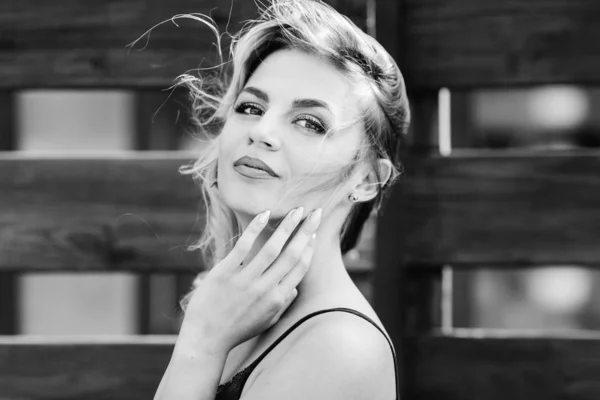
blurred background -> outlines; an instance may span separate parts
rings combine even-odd
[[[193,150],[198,144],[189,133],[191,126],[187,115],[188,105],[187,94],[180,89],[174,92],[155,90],[15,90],[11,108],[4,102],[0,113],[13,115],[14,139],[1,141],[5,150],[69,153],[120,150]],[[136,333],[159,334],[176,333],[180,324],[179,299],[188,290],[193,276],[179,277],[167,274],[152,274],[141,276],[125,273],[47,274],[35,273],[19,276],[0,273],[0,334],[125,334]],[[440,91],[438,121],[432,121],[442,155],[469,148],[526,149],[542,153],[575,148],[596,148],[600,146],[600,90],[571,86],[546,86],[542,87],[460,92]],[[481,270],[454,270],[450,264],[444,272],[443,328],[543,329],[547,330],[600,329],[600,274],[582,265],[566,265],[520,270],[518,265],[507,267],[482,266]],[[345,256],[348,262],[369,267],[373,261],[375,219],[371,219],[366,227],[358,247]],[[370,302],[373,294],[368,274],[355,276],[357,284]]]
[[[130,150],[194,150],[198,144],[189,133],[191,126],[188,116],[189,102],[186,94],[181,88],[174,91],[151,89],[92,89],[88,90],[22,89],[17,82],[15,90],[0,92],[0,151],[47,152],[69,154]],[[136,275],[127,273],[29,273],[25,275],[0,272],[0,334],[162,334],[177,333],[180,321],[179,299],[189,290],[193,276],[178,276],[167,274]],[[440,90],[438,119],[431,122],[431,135],[435,136],[440,154],[447,156],[466,149],[523,149],[541,154],[570,149],[592,149],[600,147],[600,89],[565,85],[459,91]],[[587,269],[584,265],[560,265],[522,269],[518,266],[483,266],[479,269],[459,270],[448,264],[444,270],[441,295],[443,329],[464,328],[568,330],[573,329],[600,330],[600,270]],[[374,262],[375,218],[366,224],[359,246],[346,255],[346,262],[356,267],[355,281],[368,300],[373,301],[373,291],[369,272]],[[367,32],[374,34],[374,2],[362,0],[333,0],[329,2]],[[151,15],[159,21],[172,15],[172,7],[142,4],[133,8],[137,15],[132,21]],[[176,28],[169,26],[154,38],[159,48],[161,35],[168,36]],[[190,36],[190,46],[207,42],[199,34]],[[184,10],[194,10],[194,4],[185,1],[176,4]],[[166,60],[163,65],[184,73],[174,61]],[[0,45],[10,45],[8,39],[4,40],[0,28]],[[102,62],[97,61],[91,67],[102,69]],[[149,75],[156,66],[152,65],[146,71]],[[190,32],[201,32],[195,25]],[[227,12],[220,19],[227,21]],[[121,37],[118,45],[124,49]]]

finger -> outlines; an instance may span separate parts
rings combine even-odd
[[[262,279],[268,287],[276,285],[279,282],[292,270],[301,259],[306,250],[306,248],[318,228],[321,219],[322,209],[318,208],[312,212],[308,218],[304,222],[297,233],[280,256],[271,267],[264,272]]]
[[[274,318],[274,322],[276,323],[281,317],[284,312],[288,309],[291,304],[296,298],[298,294],[298,293],[297,289],[293,289],[291,293],[288,295],[284,304],[280,310]]]
[[[279,283],[279,289],[282,293],[286,293],[290,292],[297,287],[304,277],[308,271],[312,258],[314,251],[314,243],[315,239],[311,239],[310,244],[306,249],[300,260],[292,269]]]
[[[223,260],[219,265],[218,270],[223,273],[232,273],[238,270],[240,265],[251,249],[255,241],[258,236],[266,226],[270,216],[270,210],[267,210],[254,218],[240,237],[232,250]]]
[[[243,269],[243,274],[249,275],[251,279],[254,279],[261,276],[266,269],[272,264],[279,255],[283,247],[298,224],[302,216],[303,211],[303,207],[298,207],[290,212],[284,219],[259,252],[255,256],[250,264]]]

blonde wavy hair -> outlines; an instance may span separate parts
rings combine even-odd
[[[369,163],[375,172],[381,187],[376,197],[370,201],[355,204],[343,225],[340,237],[342,254],[355,247],[365,222],[370,215],[379,211],[386,191],[398,178],[402,171],[399,156],[400,143],[409,126],[410,111],[403,77],[395,61],[379,43],[330,6],[320,1],[312,0],[279,0],[258,8],[260,16],[247,22],[232,38],[228,60],[223,63],[219,33],[213,20],[203,15],[195,14],[181,16],[195,19],[210,27],[216,35],[221,62],[218,74],[197,77],[189,74],[179,75],[176,85],[185,85],[191,96],[191,115],[197,135],[202,138],[203,145],[195,162],[182,166],[178,172],[191,175],[200,186],[205,209],[205,226],[200,238],[187,250],[200,250],[205,267],[214,266],[230,252],[241,233],[241,227],[234,214],[220,198],[217,181],[218,139],[221,128],[237,97],[254,71],[267,56],[278,50],[297,49],[319,57],[334,66],[353,82],[365,89],[367,100],[360,117],[365,133],[362,146],[353,159],[340,175],[344,180],[359,163]],[[382,184],[377,163],[379,157],[392,161],[393,169],[390,178]],[[184,311],[202,273],[194,282],[192,289],[179,303]]]

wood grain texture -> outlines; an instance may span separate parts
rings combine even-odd
[[[424,88],[492,86],[556,83],[600,83],[600,26],[597,22],[600,17],[600,3],[596,0],[531,0],[511,1],[481,0],[455,0],[450,2],[443,0],[405,0],[404,5],[404,28],[406,36],[404,43],[404,73],[409,87],[413,89]]]
[[[409,359],[408,399],[439,400],[529,400],[533,399],[556,400],[592,400],[600,398],[600,334],[592,334],[582,337],[563,338],[537,335],[489,337],[475,333],[468,336],[446,337],[441,336],[408,338],[410,352]]]
[[[52,158],[6,155],[0,157],[0,235],[0,268],[32,271],[65,270],[128,270],[192,272],[201,267],[197,253],[185,251],[184,247],[199,237],[203,215],[199,193],[189,177],[178,175],[177,168],[194,159],[191,153],[152,153],[101,158]],[[405,210],[396,217],[403,228],[402,247],[398,247],[398,257],[424,265],[449,263],[456,267],[492,265],[518,266],[575,263],[598,265],[600,258],[598,242],[600,226],[600,156],[596,153],[573,153],[546,155],[483,152],[469,155],[446,157],[418,157],[404,160],[405,173],[398,189],[402,194],[394,207]],[[372,239],[359,244],[360,255],[348,269],[370,270],[374,259]],[[388,233],[379,232],[380,239]],[[387,237],[393,241],[401,238]]]
[[[0,268],[15,268],[22,271],[79,270],[166,270],[177,269],[190,272],[190,268],[200,268],[198,253],[186,252],[184,247],[198,237],[194,227],[197,222],[202,223],[203,213],[197,213],[200,197],[190,177],[178,174],[177,168],[194,158],[162,156],[157,153],[152,156],[138,155],[101,158],[33,158],[6,153],[0,162],[0,232],[3,239],[0,243]]]
[[[0,400],[26,399],[31,400],[53,399],[94,400],[121,400],[152,399],[170,360],[175,341],[175,336],[133,336],[125,338],[107,338],[102,337],[88,338],[36,338],[0,337]]]
[[[198,252],[187,252],[184,248],[198,238],[203,224],[203,214],[199,191],[188,176],[178,175],[177,168],[195,159],[187,152],[150,152],[102,158],[60,158],[6,155],[0,157],[0,268],[31,271],[70,270],[127,270],[192,272],[201,267]],[[549,154],[476,152],[450,157],[415,157],[404,160],[405,171],[394,207],[403,211],[393,218],[404,228],[394,235],[379,231],[379,241],[384,237],[397,243],[397,260],[425,265],[451,264],[455,267],[505,266],[512,267],[553,264],[581,264],[598,267],[600,258],[600,155],[594,152]],[[370,270],[374,261],[374,240],[361,240],[358,257],[347,266],[357,272]]]
[[[177,168],[196,160],[190,152],[126,152],[103,156],[35,156],[7,152],[0,155],[0,270],[30,271],[125,271],[198,273],[204,269],[198,251],[190,252],[185,249],[199,238],[204,224],[204,208],[199,188],[189,175],[180,175]],[[361,255],[354,259],[348,258],[347,267],[355,277],[363,279],[370,269],[372,262]]]
[[[222,51],[226,59],[230,39],[223,33],[236,34],[245,21],[258,17],[258,10],[254,1],[232,1],[207,0],[190,1],[186,0],[154,1],[120,0],[100,0],[89,2],[66,0],[51,3],[39,0],[10,0],[0,3],[0,88],[99,87],[170,87],[177,76],[189,70],[196,75],[195,69],[215,66],[218,62],[215,34],[200,22],[189,19],[176,19],[174,23],[168,20],[179,14],[198,13],[212,16],[222,35]],[[366,2],[362,0],[333,0],[333,5],[346,12],[360,27],[366,19]],[[153,29],[150,35],[142,37],[146,31],[165,21],[165,23]],[[142,36],[140,41],[132,48],[126,46]]]
[[[508,398],[518,400],[544,399],[551,400],[594,400],[600,398],[600,334],[564,337],[535,334],[506,336],[498,335],[489,337],[475,333],[450,337],[421,337],[408,339],[410,368],[409,398],[445,400],[503,400]],[[131,400],[152,398],[172,353],[175,336],[132,336],[125,338],[82,337],[72,338],[42,338],[0,337],[0,399],[74,399],[81,400],[92,399]]]
[[[403,210],[397,220],[400,227],[398,242],[402,247],[398,251],[404,253],[405,261],[424,265],[449,264],[455,267],[526,267],[531,265],[578,264],[600,267],[600,154],[596,152],[539,153],[510,151],[503,152],[481,151],[460,151],[449,157],[419,157],[405,160],[405,173],[399,189],[402,193],[393,205]]]
[[[183,0],[143,2],[132,0],[82,2],[74,0],[64,0],[50,3],[38,0],[1,2],[0,10],[0,87],[113,87],[170,86],[177,75],[198,67],[205,57],[204,67],[216,65],[217,51],[213,45],[217,37],[201,23],[190,19],[176,19],[176,25],[168,20],[177,15],[185,13],[202,13],[211,16],[217,24],[221,33],[239,31],[242,21],[257,16],[257,9],[254,2],[236,2],[230,14],[231,3],[214,0],[190,1]],[[149,38],[145,36],[131,49],[125,46],[144,35],[147,30],[167,20],[167,22],[153,29]]]
[[[214,0],[191,2],[185,0],[142,2],[130,0],[85,2],[71,0],[49,3],[38,0],[7,1],[0,5],[0,88],[31,87],[166,87],[172,85],[174,78],[185,71],[214,65],[217,57],[213,44],[215,38],[209,29],[192,20],[177,20],[179,27],[168,21],[154,29],[147,44],[145,36],[130,52],[126,45],[141,37],[148,29],[179,14],[197,12],[211,15],[222,32],[236,33],[243,21],[256,16],[255,2],[235,2],[230,14],[231,3]],[[401,7],[392,2],[381,2],[377,17],[392,39],[378,35],[383,43],[395,42],[399,49],[389,50],[401,63],[410,90],[422,88],[490,86],[554,83],[600,83],[600,26],[596,22],[600,15],[600,5],[594,0],[536,0],[501,2],[490,0],[457,0],[450,4],[441,0],[407,0]],[[360,26],[366,29],[366,0],[330,1]],[[402,11],[401,17],[397,18],[396,11]]]
[[[0,335],[13,335],[17,333],[19,321],[18,308],[19,295],[18,278],[17,273],[0,271]],[[14,149],[15,145],[15,120],[14,93],[0,90],[0,151],[9,151]]]

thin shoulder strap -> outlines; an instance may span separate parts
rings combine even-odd
[[[276,339],[274,343],[269,347],[251,364],[245,369],[249,370],[253,370],[268,353],[290,334],[295,329],[305,321],[315,316],[330,312],[339,311],[351,313],[365,319],[378,329],[385,337],[391,349],[394,361],[394,367],[396,386],[396,399],[399,400],[399,382],[396,353],[393,344],[382,329],[370,318],[364,314],[355,310],[347,308],[332,308],[317,311],[309,314],[303,317]]]

